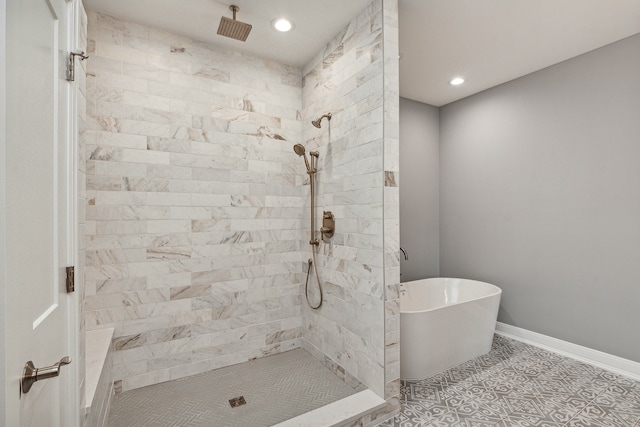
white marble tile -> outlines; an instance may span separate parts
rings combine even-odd
[[[324,245],[320,268],[342,298],[327,300],[326,317],[312,316],[322,326],[309,331],[305,339],[320,339],[319,347],[356,376],[359,372],[381,390],[385,378],[378,359],[384,359],[383,236],[383,157],[392,152],[382,142],[382,62],[379,55],[382,2],[374,2],[305,69],[305,86],[301,88],[302,70],[207,45],[162,31],[102,15],[90,17],[89,39],[96,40],[95,83],[88,95],[95,108],[89,127],[96,132],[88,154],[92,156],[92,187],[88,247],[93,247],[92,264],[87,276],[98,293],[119,294],[133,307],[104,307],[124,299],[93,299],[87,325],[115,324],[117,333],[131,335],[187,325],[205,334],[223,326],[242,324],[250,334],[290,347],[300,346],[299,328],[303,325],[301,283],[304,279],[304,258],[308,257],[307,216],[308,191],[303,185],[304,167],[290,146],[298,140],[321,152],[319,180],[319,209],[328,208],[340,215],[334,246]],[[169,334],[157,333],[153,341],[169,339],[173,345],[160,342],[116,352],[120,375],[132,374],[122,381],[125,390],[236,362],[247,357],[271,351],[233,335],[217,351],[236,351],[214,359],[166,368],[161,364],[175,345],[200,351],[212,342],[189,337],[171,341]],[[197,295],[164,302],[153,300],[167,290],[192,287],[212,291],[209,297]],[[307,121],[330,109],[335,113],[330,142],[325,129],[310,128]],[[145,259],[128,258],[124,252],[95,252],[126,248],[144,249]],[[365,305],[346,300],[344,289],[370,296]],[[130,191],[113,191],[111,177],[119,177]],[[151,353],[158,363],[153,367],[138,363]],[[349,358],[339,355],[345,338],[350,345]],[[362,344],[363,338],[380,347],[379,351]],[[354,325],[350,332],[335,321]],[[197,311],[183,312],[185,302]],[[329,336],[338,327],[342,334]],[[367,322],[354,322],[356,315]],[[370,325],[381,330],[372,334]],[[157,289],[160,294],[142,292]],[[334,144],[330,155],[327,144]]]
[[[385,274],[386,294],[386,315],[385,322],[387,363],[385,378],[387,383],[385,389],[385,397],[391,402],[398,402],[399,390],[398,384],[399,374],[399,347],[397,343],[399,336],[399,315],[397,315],[397,285],[400,280],[399,266],[395,261],[395,256],[399,247],[399,226],[398,222],[399,214],[398,202],[399,196],[399,182],[397,174],[394,187],[390,186],[385,186],[385,255],[393,256],[392,261],[387,263]],[[399,103],[398,30],[398,0],[383,0],[384,29],[385,97],[384,121],[385,125],[384,170],[396,174],[399,170]],[[391,410],[398,411],[397,405],[391,404]]]
[[[86,332],[86,371],[85,386],[86,394],[85,398],[86,406],[91,407],[98,386],[98,382],[102,373],[103,369],[111,370],[111,366],[104,366],[111,344],[111,340],[114,333],[114,328],[106,328],[104,329],[98,329]]]
[[[363,416],[385,406],[386,401],[378,396],[370,390],[365,390],[299,416],[277,424],[273,427],[327,427],[340,426],[363,417]]]

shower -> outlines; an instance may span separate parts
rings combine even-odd
[[[71,118],[81,124],[105,92],[138,91],[150,85],[159,116],[132,112],[126,139],[116,126],[101,126],[100,138],[73,134],[87,159],[90,175],[71,167],[73,186],[82,190],[76,223],[90,223],[77,233],[79,248],[68,257],[88,266],[77,275],[76,289],[87,289],[87,298],[79,300],[77,322],[104,335],[104,345],[82,338],[72,352],[83,355],[85,342],[89,356],[106,349],[102,371],[109,381],[95,381],[95,407],[87,421],[104,418],[112,386],[121,392],[111,413],[114,425],[189,423],[235,427],[276,425],[285,420],[309,426],[331,416],[335,424],[367,420],[384,403],[385,379],[384,276],[381,272],[383,229],[377,227],[383,204],[382,181],[367,177],[382,171],[382,127],[368,109],[384,109],[383,86],[376,84],[357,85],[355,73],[379,82],[385,70],[385,55],[374,55],[384,34],[384,3],[364,0],[342,12],[340,24],[329,14],[280,8],[253,1],[201,2],[199,11],[176,0],[166,0],[174,17],[187,9],[200,17],[203,34],[182,33],[170,22],[138,21],[132,7],[110,7],[100,0],[73,1],[74,11],[86,16],[72,32],[78,50],[93,48],[89,72],[111,75],[110,46],[135,32],[135,55],[119,56],[121,68],[134,67],[140,57],[151,57],[163,74],[127,73],[116,79],[102,79],[100,90],[85,90],[86,61],[76,64],[76,82],[71,91],[80,106]],[[322,43],[301,47],[299,40],[309,17],[328,27],[311,37]],[[292,418],[356,393],[364,393],[339,404],[349,406],[349,414],[329,406],[298,421]],[[293,33],[272,33],[271,21],[282,16],[295,18]],[[100,113],[111,116],[128,108],[129,96],[101,106]],[[352,148],[367,141],[371,137],[373,151],[362,153]],[[334,46],[343,43],[342,61],[335,62]],[[67,412],[83,419],[90,408],[77,410]],[[73,388],[87,377],[73,375]],[[19,377],[27,357],[15,366]],[[330,237],[332,214],[333,210],[336,232]],[[148,385],[158,392],[148,399]],[[260,38],[275,39],[261,46]],[[343,32],[351,33],[344,44]]]
[[[315,223],[315,178],[317,171],[317,160],[319,156],[319,152],[315,151],[310,151],[310,162],[307,156],[305,148],[302,144],[295,144],[293,150],[298,156],[303,157],[310,181],[310,238],[309,243],[311,246],[312,258],[308,259],[307,273],[305,285],[305,295],[308,305],[313,309],[319,309],[323,302],[323,293],[317,267],[316,256],[316,250],[320,244],[320,240],[316,238]],[[335,227],[334,216],[330,211],[323,212],[323,225],[320,229],[321,237],[332,237],[334,232]],[[308,289],[310,273],[313,266],[319,291],[319,303],[315,306],[310,302]],[[320,128],[320,124],[323,118],[331,119],[331,113],[329,113],[312,122],[315,127]]]
[[[332,117],[332,113],[328,113],[323,115],[317,119],[311,122],[313,126],[314,126],[317,128],[321,128],[321,121],[325,118],[330,121]]]
[[[252,29],[252,25],[236,20],[236,15],[240,8],[236,5],[232,5],[228,8],[233,12],[233,20],[226,17],[221,17],[218,29],[217,34],[237,40],[245,42]]]
[[[308,174],[309,173],[310,173],[312,169],[311,168],[308,159],[306,155],[304,146],[301,145],[303,144],[295,144],[294,147],[294,152],[298,155],[303,157],[304,159]],[[312,156],[314,155],[312,152]]]

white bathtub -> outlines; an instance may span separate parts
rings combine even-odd
[[[491,348],[502,290],[488,283],[473,280],[450,278],[433,278],[401,283],[400,287],[401,357],[400,375],[402,379],[424,379],[489,352]]]

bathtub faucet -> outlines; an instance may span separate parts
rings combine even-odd
[[[404,259],[407,260],[408,260],[408,256],[406,251],[401,247],[400,246],[400,250],[404,255]]]

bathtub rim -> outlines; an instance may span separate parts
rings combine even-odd
[[[410,283],[431,280],[457,280],[480,283],[492,287],[492,292],[482,296],[459,302],[439,306],[422,310],[404,311],[402,309],[402,305],[400,302],[400,314],[414,314],[425,313],[434,311],[453,306],[465,304],[483,299],[497,296],[501,297],[502,289],[495,285],[487,282],[471,279],[451,277],[435,277],[431,278],[419,279],[406,282],[401,282],[400,285],[406,285]]]

